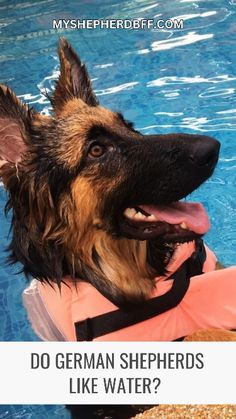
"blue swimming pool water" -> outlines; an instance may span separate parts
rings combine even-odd
[[[62,0],[24,1],[14,1],[0,0],[0,81],[10,86],[21,98],[41,112],[49,113],[49,104],[40,90],[51,90],[57,75],[58,63],[56,48],[58,37],[63,34],[71,41],[87,64],[93,80],[94,87],[102,105],[124,112],[126,118],[134,121],[136,127],[144,133],[192,132],[209,134],[219,139],[222,144],[220,161],[213,177],[190,197],[205,204],[212,222],[212,227],[206,238],[207,243],[214,249],[220,259],[226,266],[235,263],[236,233],[236,98],[235,94],[236,82],[236,0],[194,0],[169,0],[163,3],[147,0],[95,0],[71,1],[66,3]],[[5,255],[4,250],[8,242],[9,221],[4,216],[2,210],[7,199],[4,190],[0,187],[0,228],[1,232],[0,271],[0,340],[32,340],[36,339],[28,323],[21,302],[21,293],[26,283],[22,275],[14,275],[17,269],[8,267],[4,263]],[[175,17],[184,18],[184,29],[170,30],[108,30],[104,29],[52,30],[52,19],[87,18],[158,18],[167,19]],[[68,418],[65,408],[59,406],[38,407],[34,406],[2,407],[0,409],[0,418]]]

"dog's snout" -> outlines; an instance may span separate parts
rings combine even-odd
[[[158,178],[159,184],[163,178],[163,188],[159,187],[157,194],[153,200],[154,203],[167,203],[177,201],[188,195],[196,189],[212,175],[218,160],[220,147],[220,143],[213,138],[203,135],[180,133],[175,133],[166,135],[146,136],[147,141],[139,141],[141,151],[138,155],[141,162],[145,160],[147,164],[142,172],[142,185],[148,185],[149,190],[156,191],[156,183]],[[148,165],[148,179],[144,179]],[[134,160],[134,152],[130,158]],[[148,197],[150,203],[150,192]],[[149,181],[153,178],[153,182]]]
[[[189,152],[189,159],[198,167],[214,167],[217,162],[219,154],[220,147],[220,143],[216,140],[213,138],[205,136],[203,136],[194,140],[191,144]]]

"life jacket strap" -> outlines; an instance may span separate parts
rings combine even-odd
[[[202,274],[203,265],[206,259],[206,251],[202,239],[197,239],[195,250],[192,254],[171,277],[173,280],[173,284],[171,288],[166,294],[152,298],[140,304],[134,305],[129,308],[120,308],[116,310],[90,318],[75,323],[75,326],[77,341],[90,341],[101,336],[105,335],[136,324],[149,319],[165,312],[177,306],[185,296],[189,286],[191,277]]]

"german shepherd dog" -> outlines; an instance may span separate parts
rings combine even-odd
[[[41,115],[21,102],[9,88],[2,86],[0,92],[1,176],[9,195],[7,210],[13,209],[11,253],[10,259],[11,263],[22,262],[24,273],[41,280],[61,282],[66,274],[77,280],[81,278],[93,284],[118,305],[137,303],[149,297],[154,285],[154,277],[163,274],[176,243],[194,240],[201,232],[190,230],[186,224],[178,225],[157,221],[152,209],[180,206],[188,218],[188,204],[176,203],[189,194],[211,176],[218,160],[219,142],[207,136],[183,134],[153,135],[142,135],[119,113],[101,107],[92,89],[87,70],[66,40],[61,38],[59,50],[60,64],[60,76],[51,99],[53,110],[53,117]],[[197,217],[204,217],[200,210]]]
[[[22,103],[8,87],[0,86],[0,149],[1,165],[0,174],[9,195],[6,211],[12,209],[12,239],[9,247],[11,263],[21,262],[24,273],[43,281],[53,281],[59,285],[65,276],[70,275],[73,281],[88,281],[118,306],[136,304],[149,298],[154,286],[154,278],[164,273],[177,243],[191,241],[205,233],[206,221],[204,210],[179,201],[197,188],[212,175],[218,159],[220,144],[214,139],[206,136],[184,134],[144,135],[137,131],[121,114],[104,108],[100,106],[92,88],[86,68],[67,41],[62,38],[59,45],[60,75],[50,100],[54,111],[51,117],[42,115]],[[197,219],[202,221],[202,230],[193,220],[189,225],[192,210]],[[171,215],[176,209],[186,221],[179,223],[178,215],[170,221]],[[160,212],[164,218],[160,221]]]

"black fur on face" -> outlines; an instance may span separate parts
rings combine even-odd
[[[103,219],[108,231],[117,235],[122,235],[121,223],[123,211],[128,207],[138,207],[142,205],[167,205],[180,200],[188,195],[204,182],[213,172],[218,156],[218,147],[217,142],[209,137],[184,134],[176,134],[144,136],[132,129],[123,135],[110,129],[106,130],[95,127],[92,132],[101,144],[107,137],[112,145],[112,152],[103,158],[99,167],[98,178],[101,173],[108,178],[116,176],[124,177],[107,196],[104,204]],[[191,157],[194,152],[194,148],[203,142],[208,142],[216,147],[216,152],[212,151],[209,164],[199,164]]]

